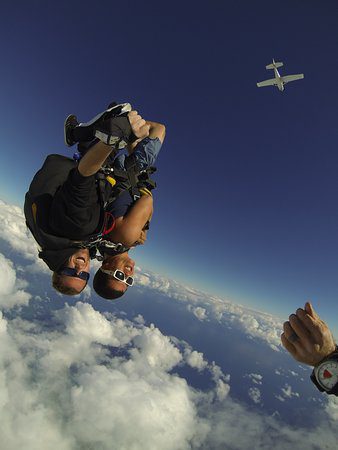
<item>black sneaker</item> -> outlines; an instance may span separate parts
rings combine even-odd
[[[79,124],[75,115],[69,115],[66,119],[64,123],[64,136],[65,144],[70,147],[74,145],[76,142],[73,137],[73,131]]]
[[[129,142],[131,142],[136,139],[132,132],[130,124],[127,115],[132,109],[130,103],[125,103],[121,104],[111,103],[107,109],[101,113],[97,115],[87,123],[79,123],[74,115],[68,116],[65,123],[65,141],[68,146],[74,145],[77,142],[91,141],[96,137],[103,142],[118,148],[123,148]]]

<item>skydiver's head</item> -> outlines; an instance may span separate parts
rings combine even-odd
[[[129,256],[127,252],[113,256],[105,256],[101,268],[96,273],[93,282],[93,287],[96,293],[103,298],[108,299],[116,299],[120,297],[125,293],[129,286],[133,286],[134,279],[133,279],[135,263]]]
[[[52,282],[53,287],[59,292],[66,295],[76,295],[82,292],[86,286],[89,278],[90,262],[90,255],[88,249],[80,249],[71,255],[62,267],[57,271],[53,271]]]

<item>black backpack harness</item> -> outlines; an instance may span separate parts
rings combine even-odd
[[[156,187],[156,183],[149,176],[157,170],[153,167],[142,170],[138,167],[136,159],[132,154],[125,159],[125,170],[119,170],[109,166],[103,167],[96,175],[101,205],[105,212],[103,224],[99,233],[93,234],[85,240],[76,241],[53,234],[49,227],[48,220],[53,197],[58,189],[66,180],[70,171],[79,164],[75,161],[62,155],[52,154],[47,157],[41,169],[36,173],[26,194],[24,209],[26,223],[34,238],[41,248],[39,255],[52,270],[56,270],[62,256],[68,255],[67,248],[70,253],[65,259],[74,253],[74,248],[88,248],[91,258],[102,260],[102,256],[96,255],[98,249],[100,253],[120,254],[129,250],[129,248],[120,243],[114,243],[104,238],[113,228],[113,217],[107,210],[109,205],[117,199],[125,190],[129,190],[134,203],[138,200],[144,191],[149,192]],[[107,185],[108,180],[113,187],[107,192]]]

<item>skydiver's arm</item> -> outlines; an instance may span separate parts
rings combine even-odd
[[[88,151],[79,162],[78,169],[79,172],[82,176],[87,177],[91,176],[98,172],[107,158],[111,153],[113,151],[112,147],[107,145],[100,141],[88,150]]]
[[[165,131],[166,133],[165,125],[155,122],[149,121],[145,122],[150,126],[149,133],[149,137],[153,139],[156,138],[158,138],[161,142],[163,144],[165,137]]]
[[[150,126],[149,127],[149,133],[148,137],[152,139],[158,138],[161,142],[161,144],[163,144],[165,137],[165,125],[158,123],[150,121],[146,121],[146,125]],[[137,139],[137,140],[128,146],[128,150],[129,154],[132,154],[138,143],[142,141],[142,139]]]
[[[125,216],[117,218],[115,227],[109,236],[115,242],[120,242],[127,246],[131,246],[138,240],[145,225],[151,216],[153,211],[153,198],[150,196],[143,196],[138,200],[137,200],[133,206]]]
[[[69,173],[67,179],[56,193],[53,198],[49,216],[49,225],[55,233],[73,239],[81,239],[89,234],[92,234],[97,227],[100,215],[100,204],[98,201],[97,189],[95,181],[95,174],[101,167],[107,157],[112,151],[111,147],[101,142],[99,142],[90,148],[80,161],[78,166]]]

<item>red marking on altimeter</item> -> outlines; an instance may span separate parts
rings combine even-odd
[[[331,378],[333,375],[327,370],[325,370],[323,374],[324,378]]]

